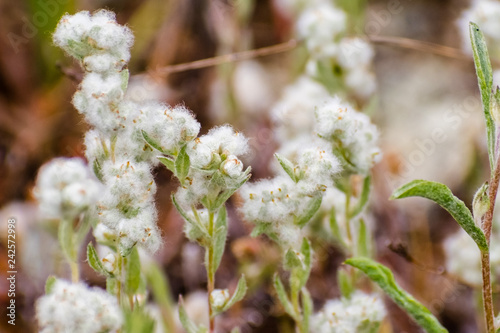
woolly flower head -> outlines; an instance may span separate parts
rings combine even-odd
[[[72,219],[96,202],[101,189],[101,184],[91,174],[89,169],[82,159],[78,158],[56,158],[44,165],[40,170],[38,174],[35,191],[35,195],[38,200],[41,214],[44,218],[51,219]]]
[[[57,280],[48,294],[38,299],[36,303],[36,315],[41,333],[67,332],[82,333],[89,333],[112,332],[117,331],[121,326],[123,322],[123,317],[115,297],[98,288],[90,288],[82,283],[74,284],[61,280]]]
[[[345,32],[346,20],[346,13],[327,2],[323,2],[319,4],[308,8],[302,13],[298,19],[296,28],[298,37],[304,39],[307,48],[313,57],[318,58],[334,56],[338,52],[336,43],[337,39]]]
[[[151,140],[157,143],[159,147],[163,152],[176,154],[180,149],[181,146],[197,137],[200,130],[200,125],[189,110],[182,106],[177,106],[173,108],[159,103],[149,103],[142,106],[140,110],[141,114],[139,127],[148,135]]]
[[[316,106],[322,104],[331,97],[329,93],[324,86],[307,76],[304,75],[299,77],[296,81],[286,87],[279,101],[272,107],[271,115],[276,131],[276,137],[281,142],[287,142],[301,133],[305,133],[309,134],[314,128],[314,120],[312,116]]]
[[[191,167],[185,183],[179,189],[176,195],[182,205],[189,206],[198,204],[202,198],[208,196],[211,201],[215,200],[221,192],[230,189],[236,190],[249,176],[250,168],[244,169],[243,164],[239,158],[248,151],[248,143],[246,138],[240,133],[236,132],[228,125],[224,125],[210,130],[207,134],[200,137],[189,143],[186,150],[190,160]]]
[[[500,56],[500,48],[498,45],[500,42],[500,3],[495,0],[473,0],[470,8],[462,13],[462,15],[458,21],[459,29],[462,33],[463,49],[470,54],[472,54],[472,49],[470,44],[469,29],[469,22],[474,22],[480,27],[485,36],[490,54],[497,56]]]
[[[130,54],[129,50],[133,43],[133,35],[129,28],[117,24],[114,12],[103,10],[99,10],[92,14],[87,11],[82,11],[74,15],[67,14],[62,17],[53,35],[54,43],[65,50],[70,55],[80,60],[90,56],[91,58],[84,60],[85,65],[89,67],[89,71],[106,71],[113,67],[120,67],[130,59]]]
[[[245,219],[257,225],[257,230],[261,230],[279,243],[285,248],[297,246],[302,238],[301,234],[302,220],[316,200],[321,199],[326,188],[333,186],[333,178],[340,170],[339,162],[332,154],[320,148],[315,147],[302,150],[298,156],[296,165],[289,161],[284,162],[292,174],[281,175],[269,180],[262,180],[255,183],[245,184],[239,192],[243,202],[240,210]]]
[[[377,331],[380,324],[386,315],[386,311],[383,302],[378,295],[373,294],[369,295],[357,290],[349,299],[345,298],[338,300],[330,300],[326,302],[322,310],[313,316],[311,326],[315,332],[326,333],[340,333],[365,332],[373,332]]]
[[[315,132],[322,138],[328,141],[333,145],[334,153],[343,161],[346,168],[350,168],[362,174],[368,173],[371,168],[380,158],[380,150],[377,145],[378,131],[376,127],[370,122],[370,118],[366,115],[356,111],[348,104],[343,103],[339,98],[335,98],[316,109],[316,121]]]

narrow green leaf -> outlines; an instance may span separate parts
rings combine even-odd
[[[106,281],[106,290],[109,294],[114,295],[118,294],[117,293],[117,279],[115,278],[107,278]]]
[[[367,230],[366,224],[363,219],[359,219],[358,224],[359,224],[357,242],[357,255],[359,256],[368,257],[370,256],[369,245],[370,241],[369,234]]]
[[[215,272],[218,268],[222,259],[225,248],[226,241],[227,237],[227,214],[225,206],[222,206],[217,216],[217,220],[215,222],[215,234],[213,239],[214,241],[214,260],[212,261],[213,265],[213,271]]]
[[[45,285],[45,294],[49,294],[52,293],[53,289],[54,286],[57,281],[57,279],[55,276],[51,275],[47,278]]]
[[[141,266],[139,254],[136,245],[127,258],[126,267],[125,285],[128,295],[132,295],[136,292],[139,287],[141,280]]]
[[[179,303],[178,308],[179,314],[179,318],[183,327],[186,331],[186,333],[198,333],[198,328],[197,326],[188,316],[184,306],[184,302],[182,297],[180,294],[179,299]]]
[[[475,225],[471,212],[469,210],[461,200],[454,196],[448,187],[440,183],[433,182],[422,180],[414,180],[404,185],[392,193],[391,200],[415,196],[423,197],[432,200],[448,211],[462,228],[470,235],[477,244],[481,251],[486,251],[488,247],[484,234],[480,228]]]
[[[103,179],[102,168],[98,160],[96,158],[93,162],[93,171],[95,175],[98,179],[99,181],[103,182]]]
[[[493,171],[495,166],[495,126],[491,115],[490,106],[490,101],[492,90],[493,74],[490,60],[485,39],[483,33],[475,23],[471,22],[469,24],[469,28],[474,60],[483,107],[486,123],[487,132],[488,152],[491,170]]]
[[[173,159],[169,157],[165,157],[161,156],[162,157],[158,157],[158,159],[161,163],[167,167],[167,169],[174,173],[175,173],[175,163]]]
[[[210,235],[209,235],[207,230],[201,224],[189,217],[189,215],[182,208],[177,202],[174,194],[172,194],[171,197],[173,203],[176,209],[179,213],[184,219],[184,220],[192,226],[192,228],[196,228],[196,233],[203,235],[206,239],[210,239]]]
[[[352,284],[351,280],[352,280],[348,273],[343,269],[339,269],[337,272],[338,285],[341,293],[343,297],[349,299],[354,291],[354,287]]]
[[[279,299],[286,313],[290,315],[292,318],[296,319],[298,318],[298,314],[296,314],[293,306],[288,296],[281,280],[278,276],[277,274],[274,275],[273,284],[275,289],[277,293]]]
[[[321,195],[317,195],[313,197],[312,197],[309,202],[305,210],[302,215],[303,216],[297,216],[295,222],[299,227],[302,227],[310,221],[311,219],[319,209],[321,205],[322,200],[322,196]]]
[[[246,279],[245,279],[244,275],[242,275],[238,282],[236,289],[232,296],[222,309],[221,312],[225,312],[226,311],[230,308],[236,303],[243,299],[246,293],[247,289]]]
[[[87,260],[90,266],[99,274],[106,276],[107,278],[111,278],[115,276],[114,275],[106,270],[103,265],[97,253],[97,252],[91,242],[90,242],[87,247]]]
[[[349,212],[349,216],[351,219],[355,217],[361,213],[364,209],[366,205],[368,202],[371,186],[371,176],[366,176],[363,182],[363,186],[361,194],[359,199],[355,207]]]
[[[306,288],[302,288],[301,292],[302,306],[303,311],[302,328],[302,332],[309,332],[310,322],[310,318],[314,310],[313,303],[312,299],[307,289]]]
[[[274,155],[280,164],[282,168],[289,176],[294,182],[297,182],[297,178],[294,172],[294,167],[293,163],[283,156],[277,153],[274,154]]]
[[[154,261],[153,263],[148,264],[148,268],[145,273],[148,284],[150,286],[152,294],[156,303],[161,309],[162,319],[164,328],[167,333],[172,333],[176,332],[173,315],[173,301],[171,297],[171,292],[170,287],[168,281],[166,277],[163,273],[158,265]]]
[[[153,139],[143,130],[141,132],[143,137],[147,144],[148,144],[153,148],[161,152],[162,153],[166,153],[163,149],[160,144]]]
[[[77,252],[74,243],[73,234],[74,234],[73,230],[72,221],[66,220],[67,219],[62,219],[59,224],[58,233],[58,240],[62,251],[69,261],[70,259],[71,263],[76,261]]]
[[[399,306],[403,309],[423,328],[429,333],[443,333],[448,332],[432,314],[429,310],[416,300],[408,293],[402,289],[396,284],[392,272],[385,266],[367,258],[352,258],[345,261],[345,263],[361,270],[373,281],[378,284],[383,291]]]
[[[304,237],[301,247],[301,252],[304,258],[304,266],[300,275],[299,274],[300,284],[300,288],[302,288],[306,285],[307,281],[309,278],[312,267],[312,252],[311,245],[308,239]]]
[[[179,152],[175,161],[175,172],[176,176],[183,185],[184,183],[186,178],[189,172],[190,165],[190,161],[189,156],[186,151],[186,145],[184,145]]]
[[[124,92],[126,91],[128,86],[129,80],[129,78],[130,74],[128,69],[123,69],[120,73],[122,84],[121,82],[121,87]]]
[[[228,189],[219,194],[212,206],[213,207],[207,207],[207,209],[209,209],[213,211],[215,211],[221,207],[241,186],[250,179],[251,175],[250,174],[251,169],[252,168],[248,167],[245,172],[245,176],[240,183],[239,183],[233,188]]]
[[[153,333],[154,331],[156,322],[144,309],[143,307],[139,306],[135,306],[133,310],[126,310],[125,317],[124,333],[135,333],[139,332],[144,333]]]
[[[284,268],[287,270],[298,269],[302,269],[302,263],[297,254],[295,250],[291,249],[289,249],[286,253],[284,259]]]

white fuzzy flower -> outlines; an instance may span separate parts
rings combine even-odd
[[[157,212],[153,203],[151,205],[141,208],[137,214],[131,217],[120,219],[117,226],[119,237],[119,246],[121,254],[126,254],[136,245],[140,245],[152,253],[156,252],[160,247],[162,243],[161,234],[156,224],[157,216]]]
[[[211,292],[210,297],[210,301],[212,305],[215,309],[222,309],[230,299],[230,295],[228,289],[216,289]]]
[[[195,119],[191,112],[186,108],[182,106],[170,107],[164,104],[156,103],[150,103],[141,105],[140,109],[141,115],[138,126],[154,141],[158,143],[163,151],[176,154],[182,145],[196,138],[200,130],[200,125]]]
[[[355,291],[349,299],[343,298],[339,300],[330,300],[326,302],[322,310],[313,316],[311,320],[311,324],[313,331],[323,333],[348,333],[357,332],[361,330],[371,332],[376,330],[386,315],[386,311],[383,302],[379,296],[374,294],[369,295],[359,291]]]
[[[115,297],[98,288],[90,288],[82,283],[74,284],[61,280],[57,280],[54,285],[50,293],[38,299],[36,303],[36,315],[41,333],[67,333],[71,332],[76,333],[89,333],[114,332],[121,328],[123,321],[123,316],[117,302]]]
[[[112,55],[121,61],[128,62],[130,55],[129,49],[133,43],[133,36],[130,30],[126,27],[117,24],[114,13],[106,10],[99,10],[92,15],[86,11],[82,11],[74,15],[64,15],[61,19],[53,35],[53,39],[56,45],[62,48],[69,54],[78,59],[82,59],[88,56],[97,54],[108,53]]]
[[[232,155],[231,155],[227,157],[227,158],[222,164],[222,172],[232,178],[237,178],[242,176],[243,170],[243,164],[236,156]]]
[[[366,115],[356,111],[348,104],[342,102],[339,98],[335,98],[316,109],[316,121],[315,132],[322,138],[332,143],[334,150],[338,156],[342,158],[346,167],[353,168],[358,172],[365,175],[370,170],[374,163],[380,159],[380,150],[377,145],[378,131],[376,127],[370,122],[370,118]]]
[[[105,257],[101,259],[101,261],[106,271],[110,272],[114,272],[115,268],[116,256],[112,253],[110,253],[105,256]]]
[[[371,65],[374,55],[374,51],[372,45],[363,39],[355,37],[357,38],[342,38],[339,44],[339,52],[337,57],[339,65],[345,69],[352,69],[360,67],[367,67]]]
[[[285,143],[296,137],[302,133],[307,134],[311,133],[314,127],[314,113],[315,107],[322,104],[327,100],[331,98],[331,96],[324,86],[307,76],[304,75],[299,77],[296,81],[286,87],[279,101],[272,107],[271,116],[276,132],[276,137],[278,141]]]
[[[101,188],[101,186],[97,180],[93,178],[87,166],[81,158],[56,158],[46,164],[40,169],[37,179],[35,191],[35,195],[39,203],[40,211],[43,218],[52,219],[72,219],[96,202]]]
[[[313,57],[333,57],[338,51],[338,46],[335,41],[345,32],[346,22],[346,14],[341,10],[335,7],[328,2],[323,2],[319,4],[306,9],[299,17],[297,23],[297,33],[300,38],[304,39],[307,47]]]

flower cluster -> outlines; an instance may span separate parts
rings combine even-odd
[[[81,283],[74,284],[61,280],[57,280],[51,288],[50,292],[46,295],[38,299],[36,303],[36,313],[41,333],[69,332],[80,333],[90,333],[113,332],[117,331],[121,326],[123,322],[123,317],[115,297],[98,288],[90,288]]]
[[[91,173],[84,161],[78,158],[56,158],[43,166],[39,171],[36,183],[35,195],[39,203],[40,213],[43,218],[60,220],[65,219],[71,221],[86,209],[96,203],[101,189],[101,185],[98,181]]]
[[[313,316],[311,325],[315,332],[328,333],[377,332],[381,322],[386,317],[386,311],[383,302],[380,297],[374,294],[369,295],[359,291],[357,291],[348,298],[342,298],[339,300],[330,300],[326,302],[322,310]]]
[[[301,243],[301,235],[300,230],[308,220],[312,217],[310,213],[314,207],[319,208],[324,193],[327,188],[333,186],[334,177],[341,169],[339,161],[325,147],[317,146],[318,147],[300,149],[295,164],[283,157],[277,156],[286,174],[277,176],[272,179],[244,185],[240,190],[240,194],[243,200],[241,211],[246,220],[256,223],[258,232],[264,232],[274,239],[285,248],[295,247]]]
[[[350,168],[361,174],[367,174],[371,168],[381,157],[379,148],[377,146],[378,132],[376,127],[370,122],[370,118],[366,115],[356,111],[348,104],[343,102],[338,97],[330,100],[316,109],[316,123],[315,130],[318,135],[332,144],[337,156],[343,161],[346,168]]]

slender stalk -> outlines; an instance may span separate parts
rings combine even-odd
[[[209,333],[215,333],[215,318],[212,317],[214,312],[210,301],[210,297],[215,287],[215,272],[213,268],[214,256],[214,246],[213,242],[214,234],[214,212],[209,212],[209,221],[208,230],[211,240],[209,245],[206,249],[207,253],[207,260],[206,265],[208,285],[207,287],[208,295],[209,317],[210,322],[209,323]]]
[[[72,282],[74,283],[78,283],[79,281],[79,267],[77,262],[73,261],[69,261],[71,270]]]
[[[483,292],[483,300],[487,332],[490,333],[494,333],[494,313],[491,280],[490,256],[489,249],[486,251],[482,251],[481,262],[482,266]],[[490,204],[488,210],[484,216],[483,221],[482,228],[489,246],[490,242],[493,216],[500,179],[500,155],[497,154],[497,157],[494,169],[491,175],[489,185],[489,200]]]
[[[119,305],[121,306],[121,294],[122,284],[121,280],[122,274],[122,265],[123,259],[121,255],[118,255],[118,266],[117,285],[117,300]]]
[[[494,333],[494,314],[492,294],[491,282],[490,261],[489,250],[482,252],[481,260],[482,268],[483,290],[483,302],[485,314],[487,333]]]

